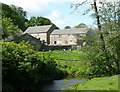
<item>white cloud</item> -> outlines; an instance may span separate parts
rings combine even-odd
[[[80,2],[80,3],[86,0],[0,0],[0,2],[5,3],[11,5],[9,4],[13,4],[17,6],[21,7],[28,12],[27,13],[27,14],[29,18],[32,16],[41,16],[45,17],[44,16],[48,18],[55,24],[59,27],[62,28],[65,26],[69,25],[71,26],[77,23],[77,21],[75,21],[75,17],[74,16],[72,20],[72,17],[66,16],[62,13],[66,13],[67,12],[58,11],[57,8],[56,8],[53,12],[49,6],[50,3],[56,3],[54,4],[58,5],[58,7],[63,7],[59,5],[61,4],[60,3],[70,2],[69,3],[73,2],[74,4]],[[118,1],[116,0],[96,0],[99,1]],[[93,0],[88,0],[88,2],[93,2]],[[85,9],[80,8],[83,10]],[[86,6],[87,8],[87,5]]]
[[[54,21],[55,20],[61,17],[61,12],[57,10],[56,10],[52,11],[52,13],[50,15],[46,16],[48,18]]]
[[[65,18],[67,18],[63,15],[65,14],[61,14],[63,13],[57,10],[55,10],[53,11],[47,16],[46,17],[50,19],[55,25],[61,28],[65,25],[66,21]],[[62,17],[61,18],[61,16],[62,16]]]
[[[28,16],[31,17],[30,15],[35,16],[43,16],[47,14],[49,12],[48,3],[42,2],[39,1],[41,0],[33,0],[35,1],[31,0],[3,0],[0,2],[5,3],[9,5],[13,4],[14,5],[21,7],[26,11],[28,12]]]
[[[54,24],[61,28],[64,26],[65,22],[64,21],[60,19],[61,20],[57,20],[53,21]]]

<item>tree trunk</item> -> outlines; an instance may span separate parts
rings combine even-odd
[[[102,47],[101,48],[102,50],[105,54],[106,59],[106,63],[108,67],[109,74],[111,75],[113,70],[113,68],[110,63],[109,60],[110,62],[108,52],[106,47],[104,38],[102,33],[101,30],[100,16],[99,16],[97,7],[96,0],[92,0],[94,1],[94,2],[93,6],[94,4],[95,13],[97,21],[97,25],[98,27],[100,40],[100,44]]]
[[[106,51],[105,43],[103,35],[101,32],[101,27],[100,18],[98,12],[96,1],[97,0],[94,0],[94,5],[95,13],[97,21],[98,30],[99,30],[100,41],[102,44],[102,50],[105,51]]]

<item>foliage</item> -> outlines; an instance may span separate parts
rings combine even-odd
[[[2,3],[2,17],[5,18],[10,18],[12,20],[13,24],[18,26],[18,28],[20,28],[23,32],[26,28],[25,23],[27,21],[26,16],[26,11],[22,10],[24,9],[20,7],[17,7],[13,5],[10,6]]]
[[[59,29],[56,25],[52,23],[50,19],[43,17],[33,17],[35,16],[31,17],[27,24],[29,26],[38,26],[47,25],[51,25],[51,24],[55,26],[56,29]]]
[[[76,26],[74,27],[77,28],[87,28],[87,25],[83,23],[81,23]]]
[[[50,19],[43,17],[34,17],[34,16],[30,18],[30,20],[27,19],[27,12],[25,10],[24,11],[22,7],[19,7],[14,5],[10,5],[10,6],[6,4],[3,4],[2,2],[2,17],[5,18],[10,18],[12,21],[14,25],[19,26],[17,27],[23,31],[25,31],[27,27],[34,26],[49,25],[54,25],[55,27],[55,29],[60,29],[53,23],[52,23]]]
[[[114,41],[112,40],[111,42],[112,37],[111,40],[109,37],[109,40],[106,40],[106,44],[107,50],[105,53],[101,48],[101,44],[99,42],[98,38],[99,38],[97,34],[96,37],[97,39],[93,41],[89,44],[88,44],[81,49],[86,52],[88,55],[88,57],[90,61],[90,68],[91,66],[90,71],[91,71],[93,75],[97,76],[101,76],[110,75],[119,74],[119,70],[120,72],[119,68],[120,64],[119,66],[119,60],[120,58],[118,57],[120,54],[118,53],[120,53],[118,49],[119,49],[118,45],[120,45],[119,40],[120,40],[118,35],[118,37],[115,37]]]
[[[63,77],[65,74],[60,70],[56,68],[56,64],[54,60],[50,57],[46,57],[41,54],[40,53],[33,50],[30,44],[24,42],[17,44],[13,42],[6,42],[2,41],[2,57],[3,81],[3,91],[17,91],[17,90],[21,91],[26,90],[35,90],[39,87],[38,86],[42,85],[43,82]]]
[[[98,1],[94,0],[92,5],[95,10],[95,15],[97,22],[98,28],[99,29],[95,31],[95,36],[91,41],[91,37],[86,38],[84,39],[88,44],[83,48],[81,49],[84,51],[88,54],[88,57],[90,61],[90,70],[93,75],[97,76],[101,76],[110,75],[119,74],[120,72],[120,59],[119,54],[120,56],[119,47],[120,44],[119,39],[120,41],[119,35],[120,37],[119,30],[120,30],[119,21],[120,10],[119,5],[119,1],[110,2],[104,1],[106,2],[99,2],[99,6],[96,5]],[[79,7],[81,4],[78,5],[78,6]]]
[[[47,55],[51,55],[49,56],[53,57],[57,64],[58,69],[63,70],[61,71],[65,71],[70,75],[83,75],[90,74],[89,69],[90,71],[89,64],[89,60],[85,57],[87,57],[87,54],[83,52],[78,50],[77,52],[77,50],[71,51],[59,51],[55,50],[57,51],[43,52],[40,53],[44,53],[45,57]]]
[[[13,24],[11,19],[9,18],[3,18],[2,21],[2,38],[4,39],[11,35],[13,35],[17,34],[18,28],[18,26],[16,26]]]
[[[65,29],[70,29],[72,27],[68,26],[65,26]]]
[[[111,3],[113,2],[100,2],[101,6],[100,8],[99,6],[99,12],[100,18],[102,25],[102,31],[103,29],[102,33],[104,37],[104,42],[106,50],[107,51],[101,52],[102,53],[98,55],[103,56],[104,60],[101,58],[102,59],[98,62],[104,62],[101,64],[104,64],[104,67],[107,67],[108,71],[106,71],[106,74],[112,75],[113,74],[119,74],[120,72],[119,73],[120,69],[119,67],[120,65],[120,58],[118,58],[119,54],[120,54],[118,45],[120,45],[119,39],[120,41],[119,34],[120,36],[119,32],[120,26],[119,28],[118,21],[119,23],[118,19],[119,7],[117,3],[118,2]],[[101,69],[100,66],[99,69]],[[113,40],[114,38],[114,42]],[[112,40],[112,44],[111,42]]]
[[[73,91],[71,90],[118,90],[118,75],[114,75],[116,76],[106,77],[94,78],[90,80],[84,81],[84,82],[80,84],[76,84],[71,88],[66,89],[68,88],[65,89],[70,91],[71,92]]]

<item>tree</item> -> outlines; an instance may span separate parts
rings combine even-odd
[[[24,9],[20,7],[17,7],[13,5],[10,6],[2,3],[2,17],[5,18],[10,18],[12,20],[13,24],[18,26],[18,28],[20,28],[23,32],[27,27],[25,26],[25,22],[29,21],[26,19],[26,11],[22,10]]]
[[[116,51],[119,49],[118,45],[120,45],[119,40],[120,39],[119,36],[120,35],[119,32],[120,26],[118,24],[120,23],[119,20],[120,11],[119,13],[120,8],[119,7],[119,3],[117,2],[99,2],[99,6],[97,6],[97,1],[95,0],[93,0],[92,9],[93,9],[95,13],[94,14],[96,18],[97,21],[98,31],[96,31],[96,39],[93,44],[86,46],[84,50],[86,50],[90,57],[89,57],[91,61],[91,69],[92,73],[96,75],[97,76],[106,75],[119,74],[120,68],[120,58],[118,58],[120,53],[119,51]],[[75,7],[76,10],[81,4],[77,4]],[[85,3],[84,1],[82,4]],[[87,3],[87,0],[86,1]]]
[[[43,17],[33,17],[35,16],[31,17],[31,19],[29,21],[29,26],[37,26],[46,25],[50,25],[51,23],[52,22],[48,19]]]
[[[50,19],[43,17],[33,17],[35,16],[31,17],[29,21],[25,23],[30,27],[31,26],[36,26],[49,25],[54,25],[55,27],[55,29],[59,29],[56,25],[52,23]]]
[[[99,7],[100,10],[99,13],[101,17],[100,17],[102,24],[102,30],[104,30],[104,33],[103,31],[105,42],[107,44],[105,44],[107,48],[107,52],[109,52],[106,57],[108,57],[108,60],[107,61],[111,63],[116,63],[115,64],[115,67],[112,69],[117,71],[116,72],[118,75],[120,72],[120,66],[119,68],[120,64],[120,57],[119,59],[120,54],[119,50],[117,49],[119,49],[118,45],[120,45],[119,39],[120,41],[119,35],[120,37],[119,28],[120,30],[119,21],[120,9],[119,5],[120,5],[118,2],[120,1],[116,2],[101,2],[102,6],[103,7]],[[110,54],[111,52],[112,56],[108,54]],[[111,61],[112,59],[112,62]]]
[[[65,29],[70,29],[72,27],[68,26],[65,26]]]
[[[77,28],[87,28],[87,25],[83,23],[81,23],[76,26],[74,27]]]
[[[36,22],[36,17],[31,17],[28,23],[29,26],[36,26],[37,25]]]
[[[16,26],[13,24],[11,19],[9,18],[3,18],[2,21],[2,38],[4,39],[11,35],[13,35],[17,34],[18,30],[18,26]]]
[[[22,17],[25,22],[27,16],[27,12],[23,10],[23,8],[22,7],[18,7],[14,5],[11,5],[10,7],[13,11],[17,12],[18,15]]]

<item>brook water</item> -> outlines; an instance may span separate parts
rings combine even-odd
[[[52,82],[46,83],[43,87],[42,86],[40,90],[43,92],[47,90],[61,90],[61,88],[65,88],[67,86],[71,87],[73,85],[77,83],[81,83],[86,79],[74,78],[68,78],[68,79],[54,80]]]

